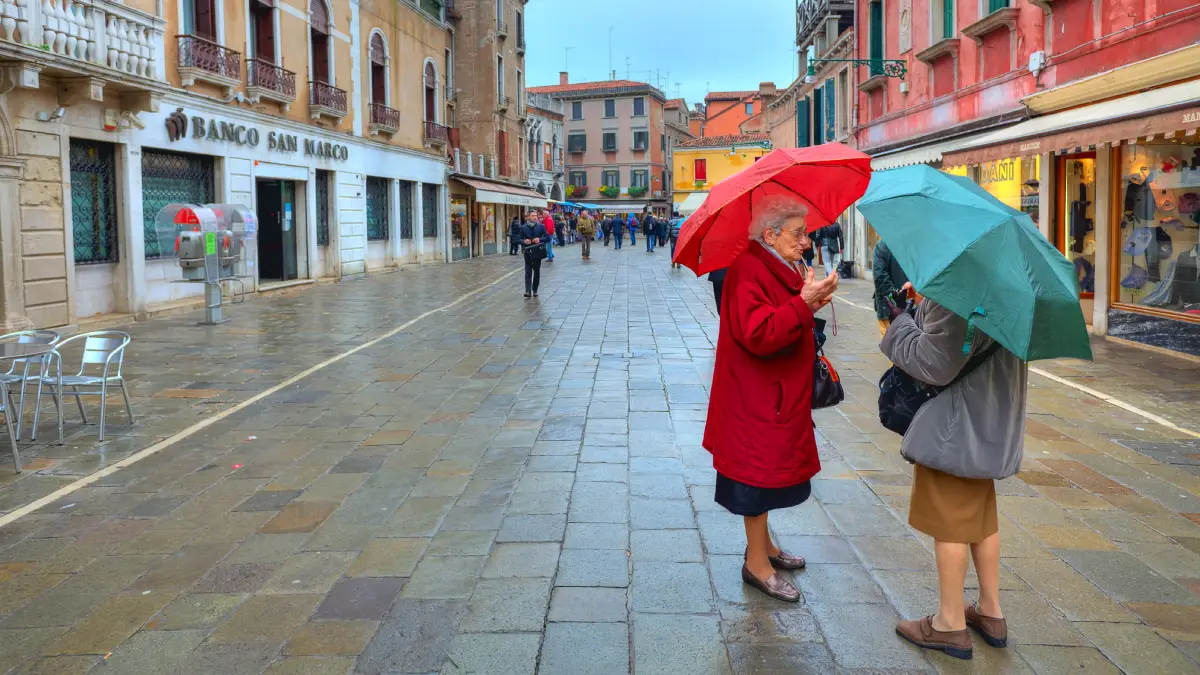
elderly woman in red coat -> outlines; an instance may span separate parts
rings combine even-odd
[[[814,312],[830,302],[838,281],[836,274],[819,281],[803,262],[803,253],[812,246],[805,223],[808,208],[798,201],[776,196],[755,203],[753,220],[748,229],[749,245],[727,270],[722,297],[721,319],[712,388],[703,445],[712,453],[717,474],[715,500],[733,514],[744,516],[747,547],[742,579],[771,597],[790,602],[798,602],[801,593],[774,570],[804,568],[805,559],[785,553],[770,539],[767,511],[799,505],[811,495],[810,480],[820,469],[814,434],[811,403],[815,357]]]

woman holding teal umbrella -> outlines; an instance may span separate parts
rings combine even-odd
[[[876,172],[858,208],[881,236],[923,301],[914,313],[892,304],[891,322],[879,347],[894,365],[918,381],[943,389],[917,409],[901,443],[901,454],[915,465],[908,524],[934,539],[939,588],[939,611],[925,618],[899,622],[896,633],[915,644],[965,660],[973,657],[970,626],[992,647],[1007,646],[1007,626],[999,604],[1000,543],[994,481],[1016,474],[1022,460],[1028,360],[1066,356],[1090,358],[1091,352],[1078,300],[1078,287],[1073,267],[1039,232],[1027,215],[1003,205],[968,179],[922,166]],[[972,559],[979,579],[979,601],[966,608],[963,597],[968,562]]]

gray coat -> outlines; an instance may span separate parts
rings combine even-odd
[[[1027,397],[1027,365],[1006,349],[1000,348],[970,374],[921,407],[902,441],[901,454],[911,461],[958,477],[1002,479],[1018,473],[1023,452],[1024,420]],[[897,366],[922,382],[942,386],[952,381],[973,355],[987,348],[993,339],[976,329],[969,356],[961,353],[968,327],[967,321],[926,298],[920,305],[916,317],[901,316],[889,327],[880,346],[884,354]]]

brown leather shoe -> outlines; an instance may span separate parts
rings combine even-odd
[[[975,630],[991,646],[997,648],[1005,648],[1007,644],[1007,625],[1005,619],[989,617],[978,612],[977,602],[965,608],[965,617],[967,625]]]
[[[771,564],[777,569],[792,570],[796,570],[805,568],[806,562],[804,558],[800,556],[794,556],[781,549],[780,556],[771,556],[768,558]]]
[[[744,582],[756,588],[765,594],[776,599],[787,602],[799,602],[801,595],[797,588],[777,574],[773,574],[765,581],[759,579],[752,574],[745,565],[742,566],[742,577]]]
[[[944,632],[934,629],[932,625],[932,615],[921,619],[901,621],[896,626],[896,633],[919,647],[943,651],[948,655],[959,659],[970,660],[973,656],[973,645],[969,632],[965,630]]]

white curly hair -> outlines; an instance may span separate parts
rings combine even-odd
[[[762,241],[764,231],[770,229],[779,234],[788,220],[797,217],[805,218],[809,212],[807,205],[794,197],[787,195],[770,195],[752,203],[753,207],[752,221],[749,227],[749,238]]]

